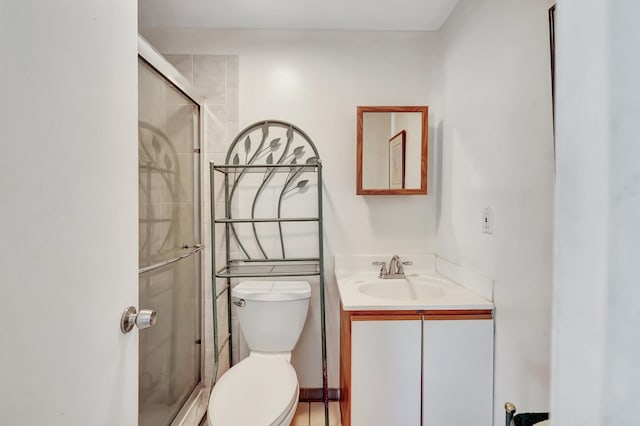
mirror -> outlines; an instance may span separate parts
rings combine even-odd
[[[358,106],[357,111],[357,195],[392,195],[427,194],[427,150],[428,106]]]

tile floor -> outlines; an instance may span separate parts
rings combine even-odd
[[[324,426],[324,403],[310,403],[302,402],[298,404],[296,413],[292,421],[291,426]],[[341,426],[340,415],[339,401],[331,401],[329,407],[329,426]]]
[[[324,426],[324,407],[323,403],[312,403],[302,402],[298,404],[296,413],[290,426]],[[331,401],[329,408],[329,426],[341,426],[339,402],[337,401]],[[207,426],[206,418],[200,423],[200,426]]]

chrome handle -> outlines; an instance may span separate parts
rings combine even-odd
[[[246,303],[247,302],[243,299],[238,299],[238,300],[231,302],[234,304],[239,307],[245,307]]]
[[[374,266],[381,266],[379,276],[381,277],[388,274],[387,273],[386,262],[382,261],[376,261],[371,263]]]
[[[155,264],[147,266],[143,268],[139,268],[138,272],[141,274],[163,267],[193,255],[201,251],[205,248],[203,244],[197,244],[192,247],[186,246],[181,246],[182,249],[191,249],[189,252],[182,254],[171,259],[165,260]]]
[[[139,314],[134,306],[129,306],[123,313],[120,324],[121,331],[125,334],[130,332],[133,329],[134,325],[141,329],[153,327],[156,323],[157,319],[157,314],[155,310],[142,309]]]
[[[192,248],[197,249],[203,248],[205,246],[202,244],[195,244],[191,246],[188,245],[188,244],[184,244],[179,247],[183,249],[188,249]]]
[[[402,264],[405,265],[412,266],[413,264],[413,262],[411,261],[403,261]]]
[[[157,319],[157,315],[155,310],[144,309],[139,312],[136,317],[135,321],[135,325],[140,329],[150,328],[156,324]]]

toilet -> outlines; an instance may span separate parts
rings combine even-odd
[[[231,290],[232,300],[238,307],[238,321],[250,351],[249,356],[234,366],[222,376],[212,391],[208,407],[208,421],[210,426],[289,426],[298,405],[299,387],[296,373],[290,362],[291,352],[298,341],[306,319],[311,292],[310,283],[299,281],[243,281]]]

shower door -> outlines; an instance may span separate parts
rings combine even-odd
[[[169,426],[200,382],[201,366],[201,292],[202,288],[200,210],[200,161],[199,106],[185,95],[142,59],[139,59],[139,287],[139,307],[157,310],[157,324],[153,327],[139,332],[139,426]]]

